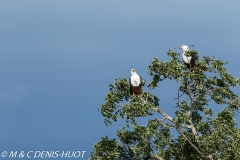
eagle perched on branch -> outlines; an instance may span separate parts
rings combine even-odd
[[[131,95],[140,95],[141,93],[141,78],[136,72],[133,68],[131,71],[131,77],[129,79],[130,85],[130,89]]]
[[[190,72],[194,72],[195,62],[197,59],[198,61],[199,56],[195,54],[195,55],[190,56],[186,55],[186,52],[190,50],[189,49],[188,46],[184,45],[180,46],[179,48],[183,50],[183,52],[182,57],[185,64],[190,71]]]

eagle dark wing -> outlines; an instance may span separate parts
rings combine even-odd
[[[197,55],[193,55],[190,62],[191,69],[190,67],[190,72],[194,72],[195,62],[198,60],[199,56]]]
[[[131,76],[129,79],[130,89],[129,87],[130,91],[130,94],[133,95],[132,87],[131,80]]]
[[[192,55],[191,62],[191,63],[195,65],[195,61],[198,60],[199,56],[198,55],[194,55],[193,57]]]
[[[141,76],[139,76],[140,78],[140,86],[142,86],[142,80]]]

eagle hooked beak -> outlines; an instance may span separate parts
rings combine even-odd
[[[184,47],[182,46],[178,47],[181,49]]]

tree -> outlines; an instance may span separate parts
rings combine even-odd
[[[235,160],[240,159],[240,131],[236,126],[236,120],[234,119],[240,107],[240,103],[238,95],[234,94],[231,88],[239,85],[240,80],[230,75],[224,65],[227,64],[213,57],[204,57],[196,62],[195,73],[189,72],[183,63],[179,54],[170,50],[167,53],[171,61],[160,62],[157,58],[153,58],[151,64],[148,68],[149,74],[153,78],[147,87],[154,89],[158,87],[158,83],[162,81],[171,80],[171,83],[178,83],[179,87],[177,92],[175,117],[171,117],[163,111],[167,106],[161,106],[160,102],[158,97],[146,91],[142,92],[141,96],[131,96],[129,90],[129,84],[126,78],[115,79],[114,84],[110,85],[110,92],[106,95],[105,103],[101,105],[101,112],[104,118],[105,125],[111,125],[113,121],[118,121],[120,117],[126,121],[126,125],[117,131],[117,139],[108,139],[108,136],[104,137],[98,142],[94,144],[94,150],[88,159],[105,160],[167,160],[172,159],[191,160],[210,159],[208,160],[218,159]],[[146,127],[137,123],[138,119],[144,117],[149,117]],[[214,113],[214,109],[220,105],[224,105],[224,107],[219,113]],[[197,54],[197,51],[188,51],[189,55]],[[152,115],[156,115],[160,118],[152,118]]]

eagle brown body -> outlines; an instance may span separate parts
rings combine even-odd
[[[131,95],[141,95],[141,86],[133,86],[131,85],[130,87],[130,91]]]

